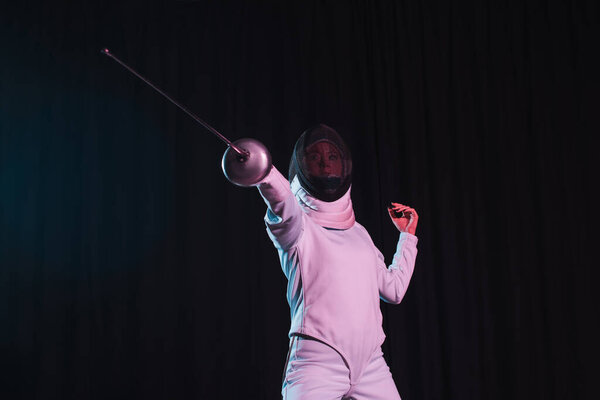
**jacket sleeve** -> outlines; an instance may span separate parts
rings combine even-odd
[[[293,194],[292,194],[288,180],[273,166],[269,174],[257,186],[260,193],[267,206],[267,210],[264,219],[268,233],[275,246],[283,250],[288,250],[295,245],[302,233],[304,228],[303,213]]]
[[[378,258],[377,263],[378,284],[380,297],[383,301],[395,304],[399,304],[404,296],[408,287],[414,268],[417,252],[417,246],[418,238],[410,233],[402,232],[399,239],[396,252],[394,255],[392,263],[389,267],[386,267],[384,257],[381,252],[377,249]]]

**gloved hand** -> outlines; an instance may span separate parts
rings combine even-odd
[[[404,205],[397,203],[392,202],[390,206],[388,206],[388,211],[391,219],[394,224],[400,232],[406,232],[415,235],[416,229],[418,222],[418,214],[414,209]]]

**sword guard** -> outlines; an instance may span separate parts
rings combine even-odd
[[[249,138],[243,138],[232,142],[235,146],[249,153],[246,157],[241,156],[229,146],[222,157],[222,168],[226,178],[232,183],[238,186],[247,187],[255,186],[267,176],[272,166],[272,159],[270,153],[264,144],[255,139]]]

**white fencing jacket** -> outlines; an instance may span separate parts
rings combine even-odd
[[[310,196],[295,179],[291,183],[273,166],[271,173],[257,186],[268,207],[265,219],[268,234],[277,249],[283,271],[288,280],[287,297],[291,312],[290,336],[297,334],[306,335],[321,341],[335,349],[345,360],[350,370],[351,383],[357,382],[374,352],[385,340],[379,303],[380,298],[387,302],[397,304],[401,301],[407,289],[415,265],[417,237],[408,233],[401,233],[392,264],[386,268],[383,256],[373,243],[366,229],[355,221],[349,190],[343,197],[334,202],[323,202]]]

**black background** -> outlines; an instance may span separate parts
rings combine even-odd
[[[390,261],[398,235],[385,212],[389,200],[409,204],[419,211],[419,255],[411,284],[401,306],[382,305],[387,336],[383,349],[403,399],[590,399],[596,374],[598,306],[594,299],[596,262],[592,255],[592,187],[597,185],[592,137],[598,134],[598,4],[593,1],[234,1],[4,2],[0,9],[0,320],[1,398],[14,399],[185,399],[278,398],[287,345],[289,312],[285,297],[285,281],[262,220],[266,208],[256,190],[236,187],[227,182],[219,167],[224,144],[99,51],[106,47],[230,138],[255,137],[267,145],[278,168],[285,172],[294,142],[302,130],[320,121],[334,127],[347,139],[354,156],[353,200],[357,217]]]

